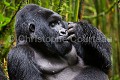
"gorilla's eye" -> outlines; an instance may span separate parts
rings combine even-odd
[[[58,21],[58,25],[62,22]]]
[[[34,32],[35,30],[35,25],[34,24],[30,24],[29,27],[30,32]]]
[[[50,28],[51,27],[55,27],[55,25],[58,25],[62,22],[58,21],[53,21],[49,23]]]
[[[51,25],[49,26],[54,27],[55,25],[55,23],[51,23]]]

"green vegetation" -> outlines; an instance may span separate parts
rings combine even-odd
[[[0,3],[0,66],[1,64],[6,72],[6,59],[9,49],[16,45],[15,38],[15,34],[14,27],[15,17],[18,10],[27,4],[33,3],[52,10],[62,15],[63,19],[67,21],[72,21],[74,22],[82,20],[86,20],[95,26],[104,33],[110,42],[112,46],[112,56],[111,58],[113,63],[113,67],[111,80],[120,80],[120,32],[120,1],[118,0],[1,0]],[[7,73],[6,74],[7,76]]]

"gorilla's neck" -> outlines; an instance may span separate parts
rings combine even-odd
[[[33,42],[29,43],[30,46],[36,50],[40,52],[45,53],[48,55],[50,54],[50,55],[54,54],[52,55],[58,55],[63,56],[67,54],[71,51],[72,47],[72,45],[68,42],[61,42],[63,43],[55,42],[39,42],[41,43],[37,42]]]
[[[28,44],[34,49],[40,52],[48,54],[47,53],[50,51],[46,48],[48,47],[43,43],[45,42],[36,43],[38,42],[32,42]]]

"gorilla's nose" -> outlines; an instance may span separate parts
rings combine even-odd
[[[60,36],[67,36],[67,34],[68,34],[66,29],[63,28],[60,30],[59,31]]]

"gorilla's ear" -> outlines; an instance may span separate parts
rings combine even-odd
[[[29,26],[29,30],[32,34],[35,30],[35,25],[32,23],[30,23]]]

